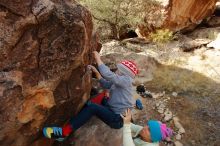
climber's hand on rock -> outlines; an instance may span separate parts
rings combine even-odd
[[[95,73],[99,73],[97,69],[92,65],[88,65],[88,68],[94,72]]]
[[[100,58],[100,56],[98,52],[97,51],[93,51],[93,53],[95,60],[101,59]]]
[[[88,68],[92,70],[92,72],[96,73],[95,74],[97,79],[101,79],[102,78],[99,72],[94,66],[90,65],[88,65]]]
[[[101,61],[100,55],[97,51],[93,51],[93,54],[97,64],[99,65],[103,64],[102,59]]]
[[[124,114],[121,114],[122,119],[123,117],[124,124],[129,124],[131,120],[131,113],[130,109],[127,109]]]

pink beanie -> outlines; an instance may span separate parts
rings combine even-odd
[[[161,123],[160,125],[160,129],[162,134],[162,140],[164,140],[168,137],[170,137],[174,134],[173,133],[172,129],[167,127],[166,124]]]

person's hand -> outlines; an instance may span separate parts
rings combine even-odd
[[[103,64],[102,59],[101,61],[100,55],[97,51],[93,51],[93,54],[97,64],[99,65]]]
[[[88,65],[88,67],[91,71],[92,69],[92,72],[97,73],[99,73],[97,69],[92,65]]]
[[[124,124],[129,124],[131,120],[131,113],[130,109],[127,109],[124,114],[125,115],[121,114],[122,119],[123,117]]]
[[[100,59],[100,55],[97,51],[93,51],[93,53],[95,60],[99,60]]]
[[[101,79],[101,76],[99,72],[94,66],[90,65],[88,65],[88,68],[92,70],[92,72],[94,72],[96,76],[97,79]]]

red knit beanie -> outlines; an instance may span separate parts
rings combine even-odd
[[[137,66],[133,61],[125,60],[120,63],[118,64],[117,65],[119,72],[124,73],[122,74],[128,75],[133,78],[136,77],[134,76],[138,74],[138,71]]]

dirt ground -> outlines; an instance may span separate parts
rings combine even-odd
[[[136,110],[134,121],[136,123],[143,125],[150,119],[163,120],[163,117],[159,114],[155,108],[155,104],[167,97],[170,97],[170,100],[167,101],[167,107],[172,111],[173,115],[178,117],[186,132],[179,141],[185,146],[220,146],[220,118],[219,97],[201,97],[197,94],[189,93],[188,94],[184,93],[179,94],[174,97],[172,93],[166,92],[163,97],[158,97],[150,99],[148,98],[141,98],[144,106],[144,108],[142,111]],[[151,89],[148,87],[149,91],[154,95],[158,95],[159,93],[164,92],[159,89]],[[166,124],[175,130],[175,126],[172,120]],[[162,143],[159,145],[163,146],[166,144]],[[172,141],[176,141],[174,137]]]

